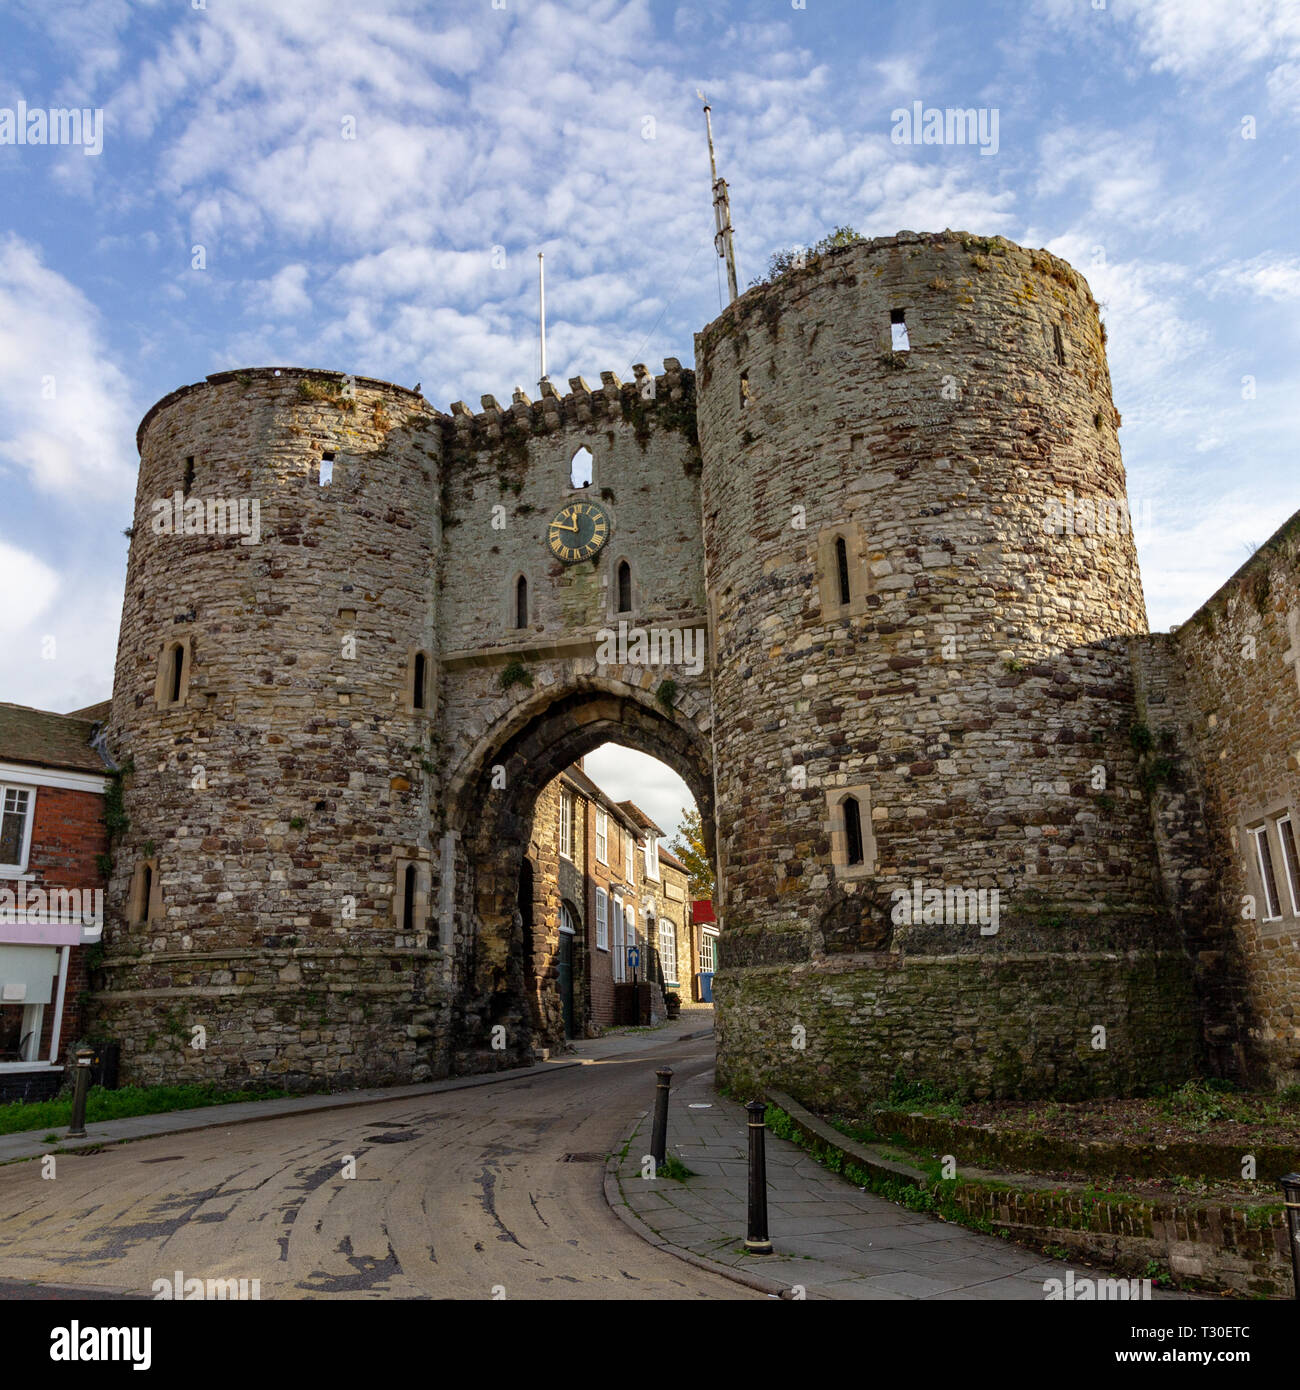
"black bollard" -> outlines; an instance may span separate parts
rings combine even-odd
[[[656,1070],[657,1080],[655,1107],[652,1134],[652,1155],[657,1170],[664,1164],[666,1157],[666,1136],[668,1113],[669,1093],[673,1071],[668,1066]]]
[[[95,1053],[89,1048],[78,1048],[76,1052],[77,1065],[74,1080],[73,1108],[70,1127],[66,1137],[82,1137],[86,1136],[85,1121],[86,1102],[90,1076],[90,1067]]]
[[[768,1236],[767,1193],[765,1158],[765,1102],[752,1100],[746,1107],[748,1114],[748,1232],[744,1244],[747,1252],[753,1254],[773,1254],[773,1247]]]
[[[1300,1301],[1300,1172],[1293,1171],[1279,1179],[1284,1197],[1284,1206],[1287,1220],[1293,1275],[1293,1297]]]

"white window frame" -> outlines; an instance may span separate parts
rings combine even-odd
[[[624,870],[629,886],[635,885],[635,840],[630,830],[624,826]]]
[[[597,887],[595,896],[596,908],[596,949],[608,952],[609,948],[608,919],[608,896],[604,888]]]
[[[19,863],[0,863],[0,876],[13,876],[25,873],[30,860],[30,850],[38,788],[34,786],[24,786],[3,781],[0,785],[0,818],[4,813],[4,807],[11,792],[15,794],[15,798],[26,795],[25,818]]]
[[[648,834],[645,851],[646,877],[655,881],[659,881],[658,854],[658,838]]]
[[[561,933],[571,935],[577,935],[572,913],[567,902],[562,901],[560,905],[559,922],[558,928]]]
[[[677,939],[676,924],[664,917],[658,921],[658,945],[661,965],[666,985],[679,985]]]
[[[601,864],[608,864],[608,812],[599,806],[596,810],[595,825],[595,849],[597,862]]]
[[[1293,917],[1300,917],[1300,845],[1297,841],[1295,820],[1290,811],[1275,818],[1278,844],[1281,852],[1282,866],[1286,880],[1291,903]],[[1287,841],[1283,834],[1282,826],[1287,825],[1290,832],[1290,843],[1297,857],[1287,856]]]
[[[575,859],[573,845],[576,820],[576,803],[572,793],[562,789],[560,798],[559,854],[571,862]]]
[[[718,933],[704,928],[701,933],[701,973],[715,973],[717,965],[717,949]],[[705,964],[705,942],[708,942],[708,954],[710,961],[709,965]]]
[[[612,902],[613,927],[611,945],[613,978],[616,984],[626,982],[626,950],[625,929],[626,919],[621,897],[614,896]]]
[[[1260,917],[1261,922],[1268,923],[1282,920],[1281,902],[1272,861],[1272,849],[1267,840],[1268,826],[1267,822],[1258,826],[1247,828],[1254,841],[1256,870],[1263,895],[1264,915]],[[1267,861],[1264,854],[1265,849],[1269,850]]]
[[[49,1056],[43,1059],[38,1053],[34,1058],[12,1062],[0,1062],[0,1075],[20,1071],[28,1071],[43,1067],[52,1072],[61,1072],[65,1069],[58,1063],[61,1041],[69,963],[72,947],[65,945],[59,949],[59,962],[54,998],[50,1005],[29,1005],[24,1001],[6,1001],[12,1003],[22,1003],[25,1018],[30,1008],[39,1011],[34,1016],[36,1041],[34,1046],[39,1047],[39,1036],[43,1027],[45,1007],[51,1007],[53,1011]]]

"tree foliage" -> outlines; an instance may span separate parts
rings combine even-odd
[[[667,848],[680,859],[687,868],[691,896],[693,900],[712,899],[714,892],[714,877],[712,865],[705,846],[701,819],[698,810],[683,808],[682,817],[677,835]]]

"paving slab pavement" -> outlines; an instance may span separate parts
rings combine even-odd
[[[716,1093],[711,1067],[673,1081],[667,1148],[695,1175],[681,1182],[667,1177],[642,1178],[642,1161],[650,1146],[650,1113],[645,1111],[632,1130],[625,1153],[611,1158],[606,1175],[606,1196],[617,1213],[651,1243],[703,1267],[728,1271],[742,1282],[782,1298],[873,1300],[990,1299],[1044,1301],[1044,1280],[1061,1278],[1068,1265],[1016,1244],[899,1207],[828,1172],[798,1146],[769,1134],[766,1138],[769,1232],[776,1253],[760,1257],[744,1251],[748,1174],[748,1118],[743,1107]],[[1155,1299],[1186,1298],[1190,1295],[1154,1290]]]

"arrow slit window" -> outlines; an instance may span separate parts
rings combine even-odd
[[[632,595],[631,572],[629,563],[625,560],[619,563],[617,574],[617,611],[621,613],[631,612],[632,607]]]

